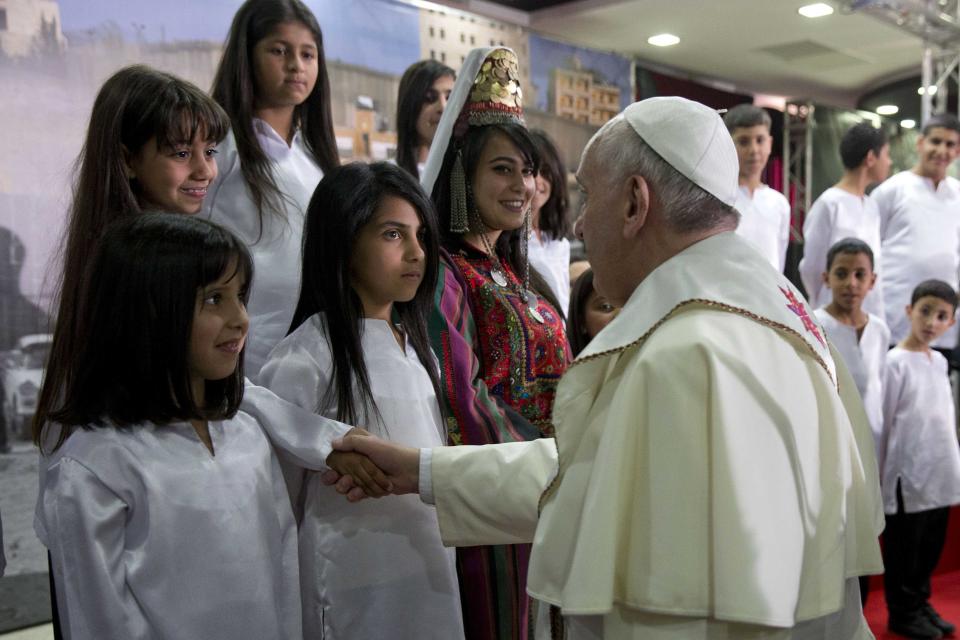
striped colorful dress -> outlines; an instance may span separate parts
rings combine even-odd
[[[432,345],[440,361],[443,402],[451,445],[475,445],[526,440],[552,435],[551,410],[557,385],[571,357],[561,316],[548,302],[539,298],[537,310],[545,321],[536,323],[527,310],[527,304],[517,293],[521,282],[505,262],[502,269],[514,288],[498,286],[491,278],[492,261],[486,254],[464,243],[442,252],[434,309],[429,322]],[[457,548],[457,565],[465,631],[467,640],[526,639],[529,624],[528,599],[525,590],[530,544]]]

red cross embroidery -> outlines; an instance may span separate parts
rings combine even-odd
[[[826,347],[825,342],[817,326],[809,315],[804,305],[798,300],[793,292],[782,287],[778,287],[788,300],[787,308],[798,316],[806,330],[811,333],[822,346]]]

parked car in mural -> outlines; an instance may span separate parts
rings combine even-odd
[[[10,439],[30,439],[30,422],[36,408],[37,399],[45,364],[52,339],[51,334],[33,334],[20,337],[14,349],[0,356],[0,366],[2,373],[3,405],[2,409]]]

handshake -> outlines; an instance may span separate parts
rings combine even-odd
[[[360,428],[353,428],[347,435],[333,442],[333,452],[325,459],[329,470],[323,472],[321,478],[325,484],[332,485],[352,503],[368,497],[377,498],[390,494],[419,493],[419,478],[420,450],[383,440]]]

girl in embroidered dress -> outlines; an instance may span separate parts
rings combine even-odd
[[[58,440],[46,462],[37,511],[37,526],[51,552],[61,622],[67,638],[199,638],[231,640],[242,637],[292,640],[301,638],[295,527],[280,469],[269,442],[254,418],[238,410],[243,393],[242,355],[248,324],[244,306],[253,264],[244,246],[228,232],[199,218],[162,214],[146,214],[117,221],[104,235],[77,300],[77,337],[64,384],[53,390],[55,399],[41,437],[47,442]]]
[[[439,403],[439,375],[425,327],[437,276],[438,230],[432,204],[410,175],[392,163],[353,163],[330,171],[320,183],[310,203],[306,220],[301,293],[288,336],[274,349],[261,372],[261,381],[278,395],[306,409],[346,422],[365,424],[376,434],[416,448],[445,445],[446,436]],[[305,513],[299,530],[305,636],[328,639],[389,637],[447,639],[464,637],[453,551],[443,548],[434,509],[411,495],[388,501],[351,504],[313,473],[305,484]]]
[[[552,293],[526,259],[529,220],[539,160],[535,142],[523,124],[517,57],[507,48],[474,49],[463,65],[431,148],[423,180],[437,207],[442,237],[440,272],[430,324],[431,341],[441,360],[443,398],[450,443],[471,445],[526,440],[552,435],[551,412],[556,387],[570,357],[562,317]],[[461,548],[456,552],[466,636],[473,639],[527,638],[528,600],[525,590],[529,545]]]
[[[308,201],[323,174],[339,164],[333,127],[329,85],[320,26],[312,13],[300,0],[247,0],[236,13],[213,84],[212,95],[230,116],[231,130],[221,146],[221,174],[210,190],[204,214],[236,233],[250,249],[259,276],[250,297],[251,337],[247,354],[248,374],[256,375],[270,350],[284,336],[292,318],[298,292],[303,221]]]

